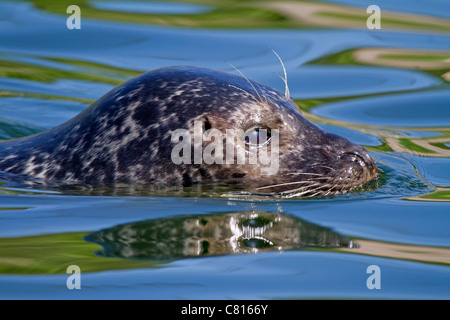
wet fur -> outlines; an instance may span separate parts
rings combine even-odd
[[[193,67],[173,67],[160,69],[143,74],[115,88],[73,119],[51,130],[32,136],[0,143],[0,171],[29,176],[55,181],[74,181],[86,183],[176,181],[186,185],[201,181],[240,181],[261,192],[280,193],[287,197],[322,195],[348,192],[374,179],[377,171],[373,161],[364,149],[339,136],[326,132],[302,117],[288,94],[287,81],[285,94],[267,86],[241,76],[208,69]],[[259,165],[246,164],[176,165],[171,160],[171,132],[183,128],[192,131],[195,120],[208,121],[210,126],[223,132],[230,127],[245,130],[260,125],[280,131],[279,149],[280,153],[278,175],[262,176]]]

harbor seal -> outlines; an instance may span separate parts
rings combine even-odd
[[[164,182],[188,185],[204,181],[224,181],[248,187],[262,193],[280,193],[286,196],[309,196],[345,193],[358,188],[377,177],[377,168],[373,160],[365,149],[340,136],[326,132],[303,117],[293,101],[286,94],[243,76],[199,67],[181,66],[162,68],[148,72],[129,80],[110,91],[74,118],[52,129],[32,136],[0,142],[0,171],[52,181],[98,184],[113,183]],[[216,160],[220,158],[220,151],[224,151],[233,141],[231,159],[209,163],[195,159],[198,146],[206,151],[215,142],[216,149],[208,153]],[[262,146],[277,157],[269,159],[275,169],[271,174],[263,171],[263,162],[252,162],[262,151]],[[172,135],[181,130],[191,133],[191,137]],[[241,134],[226,135],[227,129],[233,129]],[[218,144],[224,136],[232,141],[223,141],[221,150]],[[199,127],[203,140],[197,141]],[[241,156],[251,160],[243,163]],[[259,136],[265,137],[260,143]]]

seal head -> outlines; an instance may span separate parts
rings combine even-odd
[[[187,185],[201,181],[231,181],[246,185],[260,192],[280,192],[288,196],[302,196],[323,195],[348,192],[376,178],[377,174],[376,165],[365,149],[344,138],[327,132],[308,121],[299,112],[294,102],[275,89],[240,76],[204,68],[190,67],[170,67],[147,72],[116,87],[74,118],[57,127],[33,136],[7,141],[0,143],[0,171],[57,181],[70,181],[84,183],[178,182]],[[270,155],[263,161],[251,161],[262,159],[263,151]]]

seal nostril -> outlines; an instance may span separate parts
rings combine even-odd
[[[372,158],[365,149],[361,149],[363,150],[356,150],[353,152],[349,153],[349,155],[353,161],[359,165],[362,169],[370,178],[371,179],[375,178],[377,175],[377,168]]]
[[[356,150],[352,152],[346,152],[341,155],[341,158],[346,158],[356,163],[362,167],[369,168],[367,169],[372,170],[374,166],[374,163],[372,159],[368,153],[363,150]]]
[[[370,163],[365,160],[367,159],[364,159],[364,157],[360,155],[355,153],[356,154],[353,154],[354,161],[356,162],[363,167],[365,166],[369,167]]]

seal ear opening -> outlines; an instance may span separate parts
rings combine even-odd
[[[204,131],[206,131],[212,128],[212,126],[210,122],[206,116],[203,120],[203,127]]]

